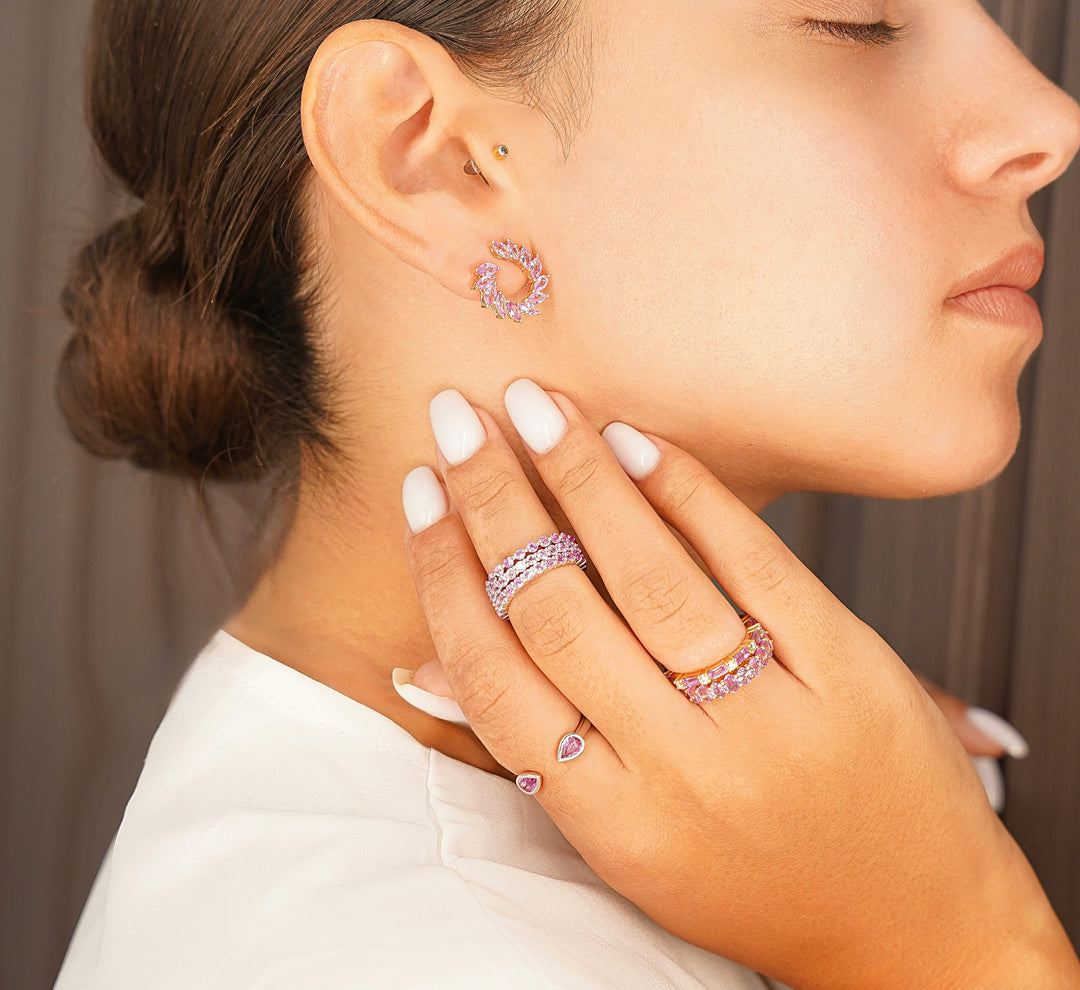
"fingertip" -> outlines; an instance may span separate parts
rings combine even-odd
[[[661,451],[647,436],[633,427],[623,422],[613,422],[602,431],[602,437],[627,475],[636,481],[644,481],[654,472],[661,458]]]
[[[971,760],[993,810],[999,813],[1003,811],[1005,806],[1005,785],[1003,776],[997,759],[989,756],[972,756]]]
[[[999,746],[1010,756],[1016,759],[1024,759],[1030,751],[1029,744],[1020,732],[1001,716],[984,708],[974,706],[967,709],[965,716],[968,723],[976,729],[980,735],[994,745]]]

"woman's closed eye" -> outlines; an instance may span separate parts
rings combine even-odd
[[[806,33],[813,33],[830,36],[841,40],[852,41],[870,47],[885,47],[898,41],[905,33],[905,27],[882,21],[871,23],[852,23],[807,19],[802,23]]]

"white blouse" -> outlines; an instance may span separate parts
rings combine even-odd
[[[507,781],[425,747],[391,720],[218,630],[185,674],[150,745],[144,768],[82,913],[55,986],[63,990],[174,988],[424,988],[690,988],[763,990],[778,984],[670,935],[597,877],[557,829],[541,806]]]

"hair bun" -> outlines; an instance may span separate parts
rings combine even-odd
[[[165,221],[155,223],[146,207],[118,222],[83,249],[60,300],[74,331],[61,356],[56,381],[59,406],[74,437],[92,452],[102,457],[128,459],[140,467],[197,478],[244,479],[264,473],[275,455],[273,430],[258,415],[267,404],[257,384],[265,377],[242,319],[215,305],[189,283],[185,264]]]

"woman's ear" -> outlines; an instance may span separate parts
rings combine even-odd
[[[516,115],[528,108],[488,96],[465,77],[444,48],[423,34],[387,21],[354,21],[334,32],[319,49],[309,68],[302,101],[303,131],[308,154],[326,192],[366,232],[403,261],[435,278],[445,288],[463,297],[471,297],[471,270],[484,260],[486,243],[507,237],[528,237],[528,232],[509,227],[517,213],[517,193],[509,170],[501,170],[491,148],[505,139]],[[465,173],[464,164],[474,158],[485,177]]]

